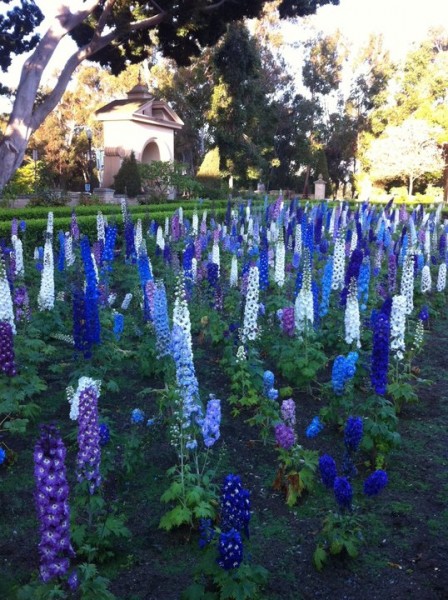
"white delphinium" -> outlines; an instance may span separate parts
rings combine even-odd
[[[445,290],[446,286],[447,270],[447,266],[445,262],[444,262],[439,265],[439,266],[437,282],[437,290],[438,292],[442,292]]]
[[[70,420],[77,420],[79,416],[79,406],[80,396],[85,389],[93,387],[95,389],[97,397],[99,397],[101,392],[101,381],[92,379],[92,378],[83,376],[78,380],[78,384],[76,392],[72,386],[66,387],[66,394],[68,401],[70,404]]]
[[[360,337],[360,316],[356,281],[353,277],[350,282],[347,297],[344,320],[345,328],[345,340],[347,344],[351,344],[356,341],[356,347],[361,348]]]
[[[278,231],[277,224],[273,221],[271,221],[270,228],[270,241],[274,243],[276,243],[278,239],[279,232]]]
[[[247,234],[249,237],[253,237],[254,228],[253,219],[251,216],[248,221],[248,225]]]
[[[358,236],[357,231],[355,228],[352,233],[352,236],[350,244],[350,252],[349,250],[350,255],[352,254],[354,250],[357,246],[358,240]]]
[[[24,267],[23,252],[23,248],[22,241],[14,234],[11,239],[14,251],[15,259],[15,276],[24,276],[25,271]]]
[[[183,274],[179,274],[176,285],[175,296],[173,311],[173,328],[176,324],[181,327],[185,334],[186,340],[191,353],[192,353],[191,321],[185,290]]]
[[[409,251],[405,257],[403,265],[400,289],[400,294],[406,297],[406,314],[408,315],[412,313],[414,306],[413,298],[414,292],[414,260],[412,255]]]
[[[97,237],[98,241],[105,241],[105,224],[103,215],[101,211],[99,211],[96,218],[97,228]]]
[[[431,248],[431,240],[430,233],[428,229],[425,229],[424,246],[424,252],[427,258],[427,260],[430,260]]]
[[[257,266],[251,266],[249,271],[247,291],[242,332],[241,333],[241,340],[243,344],[247,342],[256,340],[258,335],[258,327],[257,323],[259,308],[259,270]]]
[[[243,345],[240,345],[237,350],[235,362],[238,364],[246,361],[247,359],[247,357],[245,349]]]
[[[207,217],[207,210],[204,210],[203,212],[202,219],[202,223],[204,227],[206,227]]]
[[[73,239],[69,232],[65,232],[65,257],[67,266],[70,267],[74,264],[75,260],[75,255],[73,251]]]
[[[195,210],[192,216],[192,233],[195,237],[198,233],[199,227],[199,221],[197,211]]]
[[[54,307],[55,296],[53,252],[51,240],[47,239],[44,247],[43,266],[40,290],[38,297],[38,304],[39,310],[52,310]]]
[[[251,210],[249,205],[248,204],[245,208],[245,218],[246,222],[248,222],[250,218],[251,214]]]
[[[343,235],[343,231],[340,231],[338,236],[335,241],[334,250],[334,255],[333,270],[332,281],[331,286],[332,290],[338,290],[343,288],[344,284],[345,258],[345,236]]]
[[[38,260],[39,258],[39,249],[40,248],[36,247],[35,246],[33,254],[33,258],[34,260]]]
[[[302,287],[296,298],[294,308],[295,331],[301,336],[303,332],[307,332],[308,326],[313,326],[314,320],[314,314],[313,297],[311,279],[311,273],[309,255],[307,251],[304,261]]]
[[[285,280],[285,246],[282,233],[279,238],[276,244],[275,263],[274,279],[276,283],[279,287],[283,287]]]
[[[410,237],[410,242],[411,246],[416,246],[417,242],[417,234],[415,226],[414,218],[411,216],[408,221],[408,225]]]
[[[164,230],[164,236],[167,237],[169,236],[170,229],[169,228],[170,222],[169,217],[165,217]]]
[[[51,236],[53,236],[54,224],[54,217],[53,212],[49,212],[47,217],[47,221],[46,232],[48,234]]]
[[[133,294],[131,293],[127,293],[125,296],[121,305],[121,307],[123,310],[127,310],[133,297]]]
[[[161,251],[163,251],[165,247],[165,242],[162,227],[160,226],[158,226],[156,237],[156,245],[159,247]]]
[[[340,221],[340,227],[343,229],[345,229],[347,225],[347,217],[348,209],[346,208],[345,207],[341,214]]]
[[[244,222],[242,225],[241,223],[240,230],[240,235],[244,238],[246,234],[245,233],[245,227]]]
[[[237,287],[238,283],[238,261],[236,255],[233,255],[232,258],[231,262],[230,277],[230,287]]]
[[[192,273],[192,279],[195,284],[197,281],[197,260],[194,256],[192,259],[192,265],[191,269]]]
[[[294,254],[299,254],[299,256],[302,252],[302,228],[300,224],[297,224],[295,228],[295,237],[294,250]]]
[[[216,240],[213,244],[212,249],[212,263],[216,264],[218,267],[218,278],[220,274],[220,249],[219,244]]]
[[[138,219],[136,224],[134,236],[134,240],[135,248],[138,254],[140,248],[143,241],[142,224],[142,220]]]
[[[430,292],[432,287],[432,282],[430,269],[429,265],[424,265],[422,269],[421,278],[421,292],[424,293]]]
[[[126,198],[124,197],[123,196],[120,200],[120,203],[122,218],[124,224],[126,222],[128,209],[127,208]]]
[[[394,351],[397,359],[402,360],[404,356],[405,346],[406,311],[406,298],[402,295],[394,295],[392,301],[390,324],[390,337],[391,341],[390,346],[392,351]]]
[[[12,301],[9,283],[7,278],[5,264],[3,259],[0,255],[0,321],[5,321],[9,323],[13,332],[16,333],[14,318],[13,302]]]
[[[333,207],[330,218],[328,231],[331,232],[335,231],[334,230],[336,214],[336,207]]]
[[[96,283],[98,284],[99,282],[99,272],[97,263],[96,258],[94,253],[92,252],[91,254],[92,262],[95,274]]]
[[[115,293],[110,293],[107,300],[109,306],[112,307],[116,300],[117,296],[117,294]]]
[[[414,336],[412,348],[414,351],[418,350],[422,347],[424,336],[424,325],[422,320],[421,319],[417,319],[416,327],[414,332]]]
[[[182,224],[183,224],[183,208],[181,205],[178,210],[179,223]]]

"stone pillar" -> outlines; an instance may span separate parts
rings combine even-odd
[[[320,173],[318,178],[314,183],[315,188],[315,192],[314,196],[315,200],[321,200],[325,199],[325,189],[326,183],[323,179],[321,174]]]

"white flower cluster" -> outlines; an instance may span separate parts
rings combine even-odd
[[[424,333],[424,325],[422,320],[421,319],[417,319],[416,327],[415,329],[413,343],[413,349],[416,350],[420,349],[423,343]]]
[[[101,211],[99,211],[96,218],[97,232],[97,237],[98,241],[105,241],[105,224],[103,215]]]
[[[127,293],[121,305],[122,310],[127,310],[133,297],[133,294],[131,293]]]
[[[195,284],[197,281],[197,260],[194,256],[192,259],[192,269],[191,267],[192,275],[192,279]]]
[[[74,387],[70,386],[66,388],[66,393],[68,401],[70,404],[70,420],[77,420],[79,415],[79,402],[81,393],[86,389],[91,387],[95,388],[98,397],[100,396],[101,388],[101,380],[95,380],[91,378],[83,376],[79,379],[78,384],[76,391],[74,391]]]
[[[413,298],[414,290],[414,262],[412,254],[409,252],[405,256],[402,272],[401,284],[400,289],[400,294],[406,297],[406,314],[408,315],[412,313],[414,306]]]
[[[216,240],[213,244],[212,249],[212,262],[218,266],[218,278],[220,274],[220,251],[219,244]]]
[[[336,239],[334,247],[334,255],[333,270],[332,281],[331,286],[332,290],[338,290],[343,288],[344,284],[345,258],[345,237],[341,231]]]
[[[390,347],[395,352],[397,360],[402,360],[404,356],[405,346],[406,311],[406,298],[402,295],[395,295],[392,300],[391,317],[390,323],[391,327],[390,335],[391,339]]]
[[[169,232],[170,230],[169,226],[170,224],[169,217],[167,217],[165,218],[164,231],[164,236],[167,237],[169,236]]]
[[[178,213],[179,221],[180,224],[183,224],[183,208],[181,205],[178,209]]]
[[[5,321],[9,323],[12,329],[13,333],[16,333],[14,318],[13,304],[12,301],[9,284],[6,274],[6,270],[3,258],[0,258],[0,321]]]
[[[138,218],[136,225],[134,236],[134,241],[136,252],[138,253],[143,241],[142,224],[142,220]]]
[[[438,292],[442,292],[446,289],[447,267],[446,263],[444,262],[440,264],[438,272],[437,285],[437,290]]]
[[[244,314],[243,328],[241,334],[241,338],[242,342],[253,341],[257,339],[258,331],[257,319],[259,310],[259,269],[255,266],[251,266],[249,273],[246,300]]]
[[[198,215],[196,211],[197,210],[195,210],[192,216],[192,233],[195,237],[198,233],[199,225]]]
[[[432,283],[430,269],[429,265],[424,265],[422,269],[421,278],[421,291],[423,294],[431,291],[432,285]]]
[[[188,305],[186,298],[183,275],[179,275],[177,282],[175,293],[175,297],[173,311],[173,328],[176,324],[181,327],[185,334],[187,343],[191,353],[192,350],[191,323]]]
[[[244,346],[242,345],[240,345],[237,350],[236,357],[236,363],[239,364],[245,362],[247,359],[247,357]]]
[[[108,299],[107,301],[109,306],[112,307],[116,300],[117,296],[117,294],[115,293],[111,293],[110,295],[109,293]]]
[[[24,276],[25,271],[24,267],[23,252],[23,248],[22,241],[14,234],[11,239],[14,251],[15,261],[15,276]]]
[[[352,233],[352,236],[350,244],[350,256],[356,248],[357,246],[358,240],[358,236],[357,231],[355,228]]]
[[[70,267],[74,264],[75,260],[75,255],[73,251],[73,239],[69,232],[65,232],[65,258],[67,266]]]
[[[163,231],[161,226],[158,226],[156,237],[156,244],[159,248],[162,252],[163,251],[165,247],[165,243]]]
[[[295,237],[294,250],[294,254],[298,254],[300,255],[302,251],[302,229],[300,224],[297,224],[295,228]]]
[[[345,329],[345,339],[346,343],[351,344],[356,341],[356,347],[361,348],[360,337],[360,318],[358,298],[357,290],[357,286],[355,278],[352,278],[349,285],[344,319]]]
[[[54,217],[53,212],[49,212],[47,218],[47,223],[46,232],[51,236],[53,236],[54,226]]]
[[[238,283],[238,262],[237,258],[234,254],[232,257],[231,263],[230,276],[230,287],[237,287]]]
[[[274,279],[276,283],[279,287],[283,287],[285,280],[285,246],[282,234],[280,235],[276,245],[275,266]]]
[[[304,258],[303,276],[302,287],[296,298],[294,308],[295,331],[300,335],[307,330],[308,324],[311,325],[314,323],[314,315],[313,298],[311,282],[311,271],[308,251]]]
[[[54,307],[55,296],[53,252],[51,240],[47,239],[44,247],[43,266],[40,290],[38,297],[38,304],[39,310],[52,310]]]
[[[67,334],[59,333],[53,333],[51,337],[60,341],[62,341],[68,344],[73,346],[74,344],[74,340],[73,336]]]

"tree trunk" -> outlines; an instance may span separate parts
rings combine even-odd
[[[408,195],[409,199],[411,198],[413,190],[414,177],[411,175],[409,176],[409,180]]]

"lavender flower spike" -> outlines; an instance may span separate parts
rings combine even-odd
[[[92,494],[97,490],[101,482],[100,467],[101,458],[100,437],[100,430],[98,418],[98,400],[100,393],[100,387],[99,383],[89,378],[81,377],[78,383],[78,388],[74,396],[78,398],[78,437],[77,476],[78,482],[88,481],[90,494]]]

